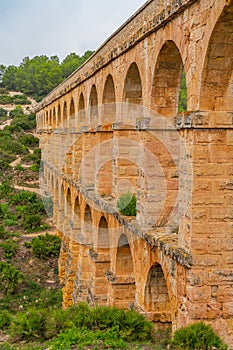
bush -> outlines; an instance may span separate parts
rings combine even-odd
[[[14,195],[11,199],[11,204],[16,205],[30,205],[35,203],[39,201],[39,199],[36,194],[36,193],[28,191],[20,191]]]
[[[2,94],[0,96],[0,104],[11,104],[12,102],[12,97],[10,95]]]
[[[23,213],[22,218],[22,223],[23,229],[27,230],[31,230],[40,227],[42,223],[42,219],[40,214],[32,214],[25,212],[27,213]]]
[[[14,104],[25,105],[31,104],[30,100],[28,100],[27,96],[22,94],[17,94],[12,96],[12,101]]]
[[[8,198],[14,189],[13,188],[11,185],[11,182],[9,180],[6,180],[2,181],[2,182],[0,186],[0,196],[3,198]]]
[[[3,109],[5,108],[0,108],[0,118],[1,120],[5,120],[7,118],[7,114],[8,114],[7,110]]]
[[[202,322],[198,322],[200,323],[195,323],[188,326],[184,328],[178,329],[174,334],[171,343],[175,349],[180,350],[206,350],[217,349],[226,350],[227,346],[223,343],[218,335],[214,333],[214,332],[210,325],[206,325]]]
[[[10,325],[10,331],[11,335],[18,338],[19,339],[23,339],[30,340],[34,338],[39,338],[43,337],[44,333],[44,326],[47,313],[47,309],[39,310],[38,310],[34,308],[29,308],[26,312],[22,313],[18,313],[12,320],[11,324]]]
[[[17,252],[19,247],[17,243],[11,239],[9,239],[1,243],[0,244],[0,248],[1,246],[4,251],[4,256],[6,259],[10,259],[16,255],[16,251]]]
[[[37,237],[33,238],[31,244],[32,250],[35,256],[41,259],[48,259],[51,257],[58,257],[60,252],[60,246],[61,240],[58,236],[54,236],[47,233],[46,234],[45,236],[41,235]]]
[[[129,192],[128,193],[121,195],[117,203],[117,207],[119,210],[121,214],[128,216],[136,216],[137,213],[136,208],[136,196],[133,194]]]
[[[23,279],[23,275],[13,266],[9,264],[2,262],[0,262],[0,291],[7,295],[14,293],[19,285],[22,283]]]
[[[0,239],[5,239],[9,237],[9,233],[5,230],[4,226],[0,225]]]
[[[34,147],[39,145],[39,139],[36,137],[30,134],[24,134],[19,137],[19,142],[25,145],[26,146]]]
[[[3,329],[8,327],[9,326],[12,319],[12,317],[8,311],[4,310],[2,311],[0,311],[0,329]]]
[[[24,114],[23,110],[21,106],[16,106],[16,108],[10,111],[10,118],[12,118],[12,119],[16,117],[20,117],[24,116]]]

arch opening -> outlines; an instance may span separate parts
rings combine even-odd
[[[63,120],[64,122],[67,118],[67,104],[65,100],[63,107]]]
[[[79,117],[82,120],[84,120],[85,116],[85,102],[83,93],[81,93],[79,99],[78,109]]]
[[[59,103],[58,107],[57,118],[57,126],[59,126],[61,122],[61,108]]]
[[[102,123],[104,124],[115,121],[114,120],[114,119],[116,112],[116,106],[115,101],[116,103],[115,92],[115,88],[113,78],[111,74],[109,74],[106,79],[104,88],[103,97],[103,108]]]
[[[69,114],[69,118],[72,119],[75,117],[75,107],[73,98],[71,98],[70,107]]]
[[[125,276],[133,276],[134,274],[133,260],[131,250],[129,244],[128,239],[126,235],[122,234],[119,240],[117,252],[116,261],[116,275]]]
[[[91,89],[91,91],[89,101],[89,106],[90,116],[91,122],[95,120],[98,120],[98,99],[97,90],[95,85],[93,85]]]
[[[154,313],[154,318],[153,316],[154,321],[159,322],[165,323],[167,324],[171,322],[171,306],[169,297],[168,290],[164,274],[162,268],[160,264],[156,263],[151,267],[148,275],[146,284],[144,297],[145,301],[145,305],[146,311]]]
[[[225,7],[225,8],[215,25],[214,29],[210,38],[202,74],[202,83],[200,97],[200,109],[204,110],[223,111],[232,111],[233,107],[233,29],[233,4]]]
[[[140,73],[138,67],[136,63],[132,63],[129,68],[125,79],[123,95],[123,102],[131,103],[132,104],[142,104],[142,85]]]
[[[164,116],[176,116],[178,110],[179,98],[180,87],[183,64],[181,56],[179,50],[173,41],[169,40],[162,47],[159,54],[155,68],[154,73],[152,85],[151,100],[151,108],[156,112]]]
[[[101,250],[104,252],[108,251],[109,247],[109,237],[108,224],[106,218],[103,216],[102,216],[99,223],[98,236],[98,251],[102,251]]]
[[[66,205],[67,212],[70,212],[71,210],[72,199],[71,196],[71,191],[69,187],[68,187],[66,195],[66,197],[67,207]]]
[[[53,111],[52,125],[53,129],[56,125],[56,111],[54,106]]]

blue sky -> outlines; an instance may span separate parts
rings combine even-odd
[[[7,65],[18,65],[22,60],[26,56],[32,57],[44,54],[49,56],[58,55],[61,60],[72,51],[82,55],[87,49],[95,50],[126,20],[141,6],[144,4],[145,0],[0,0],[0,63]]]

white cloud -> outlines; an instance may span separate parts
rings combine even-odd
[[[57,54],[61,59],[71,52],[83,53],[87,50],[95,50],[128,18],[145,2],[141,0],[80,0],[6,0],[0,0],[0,20],[1,24],[0,29],[0,63],[8,65],[13,64],[18,65],[25,56],[31,56],[45,54],[49,56]]]

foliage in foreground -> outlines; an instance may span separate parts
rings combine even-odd
[[[178,329],[174,334],[171,344],[173,345],[173,349],[180,350],[206,350],[217,349],[226,350],[227,346],[223,343],[218,335],[214,333],[214,332],[210,325],[207,325],[202,322],[198,322],[200,323],[195,323],[188,326],[184,328]]]
[[[70,349],[71,346],[77,344],[78,346],[95,345],[101,344],[113,348],[126,348],[126,343],[148,342],[153,343],[154,339],[153,324],[145,319],[143,316],[131,310],[127,311],[121,309],[106,307],[99,307],[91,308],[86,304],[81,304],[65,309],[53,309],[48,313],[48,309],[42,309],[30,308],[25,312],[20,312],[13,316],[9,316],[4,312],[0,318],[2,325],[9,330],[13,339],[31,341],[38,339],[46,341],[52,338],[51,349]]]

